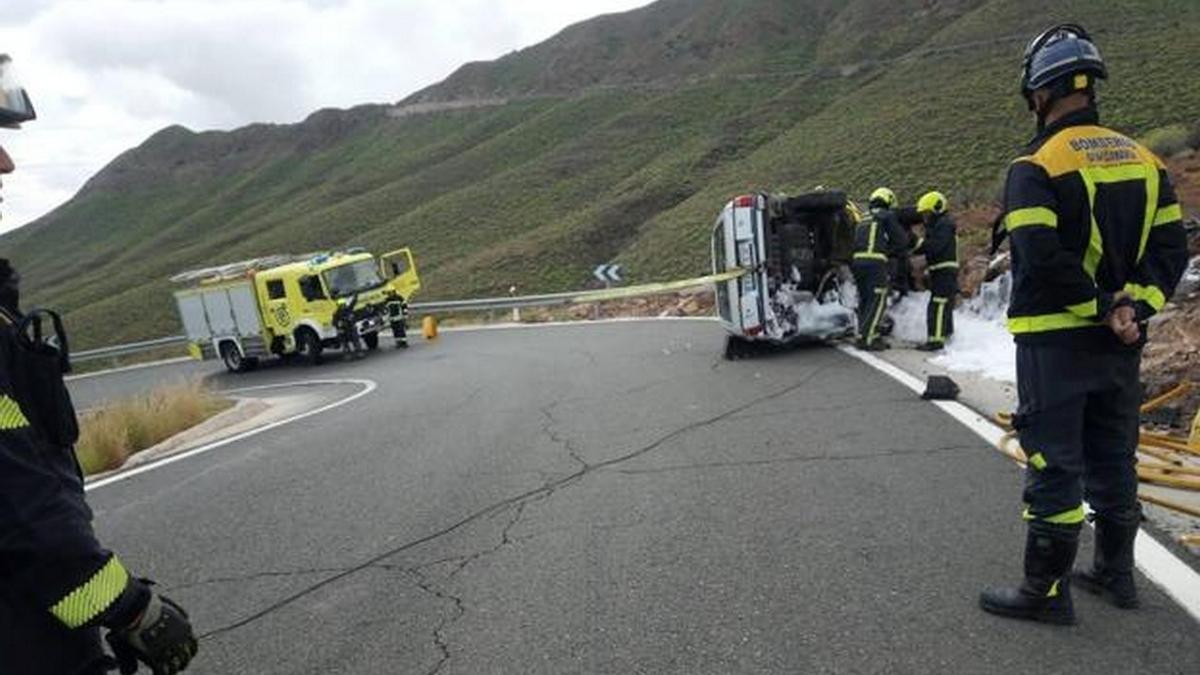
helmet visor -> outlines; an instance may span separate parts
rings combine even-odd
[[[13,67],[11,58],[5,54],[0,54],[0,126],[14,127],[26,122],[36,119],[36,113],[28,95],[22,86]]]

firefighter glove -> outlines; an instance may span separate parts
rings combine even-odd
[[[174,675],[183,671],[198,651],[198,644],[186,612],[178,605],[169,599],[151,591],[148,604],[134,623],[126,629],[109,631],[107,640],[115,656],[120,672],[124,675],[132,675],[138,671],[138,662],[144,663],[156,675]]]

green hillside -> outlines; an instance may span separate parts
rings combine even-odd
[[[1034,0],[665,0],[645,8],[577,24],[548,41],[489,63],[468,64],[445,81],[394,105],[320,111],[299,125],[256,125],[226,133],[167,128],[113,162],[68,203],[36,222],[0,238],[0,251],[22,267],[33,301],[65,308],[78,344],[93,345],[178,333],[167,277],[184,269],[265,254],[352,245],[415,247],[425,284],[424,299],[503,293],[513,284],[524,294],[583,287],[596,263],[619,261],[635,282],[702,273],[707,268],[709,223],[727,198],[748,189],[799,189],[825,183],[863,194],[877,183],[889,183],[907,199],[932,186],[960,200],[990,198],[1008,160],[1032,128],[1015,88],[1019,55],[1028,37],[1054,20],[1074,19],[1092,29],[1111,64],[1111,80],[1102,91],[1106,119],[1133,133],[1196,120],[1200,88],[1187,81],[1200,51],[1200,4],[1191,0],[1064,0],[1050,10]]]

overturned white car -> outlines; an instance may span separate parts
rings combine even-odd
[[[717,219],[712,234],[713,272],[718,273],[740,269],[747,271],[741,277],[715,285],[719,316],[730,335],[726,355],[733,358],[745,352],[744,347],[753,342],[787,343],[805,340],[825,340],[854,333],[855,320],[852,276],[848,267],[853,255],[854,231],[862,213],[842,192],[821,190],[794,197],[762,193],[740,196],[728,202]]]

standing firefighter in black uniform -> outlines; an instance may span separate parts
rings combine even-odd
[[[135,673],[141,660],[157,674],[181,672],[198,648],[185,613],[170,601],[156,594],[149,583],[131,576],[118,558],[99,544],[91,527],[92,514],[85,500],[82,476],[72,448],[78,436],[77,420],[61,375],[69,368],[66,338],[56,314],[39,309],[23,315],[19,303],[19,276],[6,259],[0,259],[0,670],[6,675],[95,675],[119,667],[122,673]],[[15,83],[8,56],[0,55],[0,127],[13,128],[36,118],[27,94]],[[0,174],[11,173],[15,166],[0,146]],[[102,626],[117,659],[104,655],[100,639]],[[52,331],[53,339],[43,339],[43,330]]]
[[[1096,46],[1083,28],[1066,23],[1040,34],[1025,51],[1022,90],[1038,121],[1038,135],[1009,169],[1005,194],[1004,234],[1011,238],[1013,286],[1008,325],[1016,340],[1019,407],[1013,422],[1029,460],[1024,495],[1028,525],[1022,585],[985,591],[980,598],[983,609],[996,614],[1055,623],[1074,623],[1069,581],[1104,596],[1119,607],[1130,608],[1138,604],[1133,576],[1133,550],[1140,519],[1135,468],[1139,426],[1139,371],[1146,322],[1172,295],[1188,261],[1180,207],[1162,163],[1148,150],[1121,134],[1100,125],[1094,91],[1096,80],[1106,78],[1106,67]],[[1085,513],[1084,497],[1095,511],[1096,539],[1094,566],[1069,578]]]
[[[889,268],[889,258],[904,254],[907,248],[907,237],[893,209],[896,203],[896,197],[892,190],[885,187],[874,191],[869,199],[870,213],[856,227],[852,269],[857,283],[858,307],[859,348],[874,351],[887,349],[888,345],[880,336],[880,328],[884,324],[888,294],[890,289]]]
[[[958,273],[959,269],[956,224],[948,212],[948,200],[941,192],[927,192],[918,202],[917,209],[923,220],[925,235],[913,249],[913,255],[925,255],[931,296],[927,311],[927,342],[917,348],[924,351],[936,351],[942,349],[954,331],[953,313],[954,303],[958,293]]]

